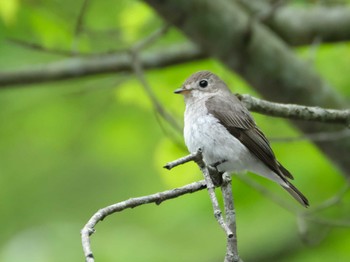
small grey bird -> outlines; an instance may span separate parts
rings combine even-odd
[[[247,109],[236,96],[232,94],[224,82],[216,75],[208,71],[200,71],[190,76],[185,82],[181,88],[175,90],[175,93],[184,95],[186,107],[184,118],[185,125],[184,130],[184,135],[186,146],[191,153],[197,152],[200,147],[203,152],[203,159],[206,164],[216,168],[221,172],[241,172],[250,171],[267,178],[279,184],[299,202],[306,207],[310,204],[307,199],[288,179],[294,179],[289,171],[282,166],[277,160],[270,146],[269,142],[265,136],[256,125],[255,121]]]

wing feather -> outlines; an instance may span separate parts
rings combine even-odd
[[[267,166],[284,180],[286,180],[286,177],[293,180],[293,177],[277,160],[271,148],[268,140],[256,125],[254,120],[250,113],[241,103],[235,95],[225,96],[226,97],[217,96],[213,96],[206,101],[206,106],[209,114],[211,114],[218,119],[221,124],[234,136],[243,144],[259,159]]]

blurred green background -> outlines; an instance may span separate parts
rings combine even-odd
[[[187,154],[181,135],[156,113],[143,87],[133,74],[115,74],[92,76],[73,80],[11,87],[0,90],[0,223],[2,227],[0,238],[0,261],[11,262],[84,261],[80,238],[80,230],[92,215],[101,207],[131,198],[166,190],[202,179],[200,172],[192,162],[170,171],[161,168],[165,163]],[[162,22],[143,1],[121,0],[90,1],[85,13],[82,28],[76,33],[75,26],[83,1],[53,0],[0,0],[0,71],[9,71],[66,59],[66,56],[45,50],[37,50],[28,44],[21,44],[18,40],[58,50],[74,51],[78,54],[97,53],[126,49],[161,26]],[[148,205],[114,214],[98,224],[91,240],[96,261],[222,261],[225,253],[225,237],[212,215],[212,207],[205,190],[156,205]],[[313,213],[312,207],[306,211],[273,183],[248,175],[253,179],[299,210],[298,214],[292,213],[262,195],[238,178],[232,179],[237,215],[239,254],[247,261],[350,261],[350,231],[347,222],[335,227],[321,221],[345,222],[350,220],[349,211],[350,195],[345,193],[340,204],[332,205],[321,212]],[[272,144],[278,158],[296,177],[295,183],[309,198],[312,206],[317,206],[338,193],[345,185],[345,178],[311,142],[301,141]],[[183,98],[172,93],[193,72],[205,69],[213,71],[222,77],[234,92],[258,95],[242,79],[228,71],[216,61],[208,59],[195,62],[149,71],[145,75],[157,98],[181,125],[184,108]],[[350,100],[350,43],[339,43],[318,46],[316,54],[307,46],[296,50],[303,59],[312,61],[311,65],[345,97]],[[269,138],[284,137],[295,137],[302,135],[285,120],[254,114],[258,124]],[[173,28],[149,48],[153,50],[188,41],[178,30]],[[302,218],[305,211],[312,219]],[[302,5],[305,1],[294,1]]]

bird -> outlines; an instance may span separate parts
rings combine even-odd
[[[291,173],[277,160],[268,140],[256,123],[249,111],[239,99],[232,93],[223,80],[222,80],[215,74],[209,71],[200,71],[193,74],[186,80],[182,86],[174,91],[175,94],[183,94],[186,107],[184,115],[184,131],[183,131],[185,143],[190,153],[194,153],[201,149],[203,160],[206,166],[214,168],[221,173],[244,173],[248,171],[262,176],[279,184],[283,188],[302,205],[305,207],[309,207],[309,200],[289,181],[294,179]]]

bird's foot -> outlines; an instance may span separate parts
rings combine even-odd
[[[212,164],[207,166],[208,169],[211,177],[215,186],[223,185],[221,184],[224,182],[223,179],[223,175],[224,173],[218,170],[217,167],[221,164],[227,161],[227,160],[224,159],[216,162]]]
[[[222,178],[223,184],[227,184],[231,183],[231,177],[230,173],[226,172],[225,171],[222,175]]]
[[[228,160],[224,159],[222,160],[221,160],[209,165],[210,167],[216,169],[218,173],[219,171],[217,168],[219,165],[227,161]]]

